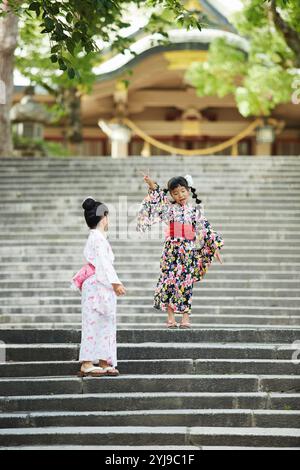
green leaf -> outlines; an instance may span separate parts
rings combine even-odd
[[[70,25],[73,21],[73,17],[74,18],[72,14],[70,13],[72,12],[68,12],[66,16],[66,20]]]
[[[65,59],[59,58],[58,63],[59,61],[59,66],[60,70],[66,71],[68,68],[64,60]]]
[[[74,53],[74,51],[76,44],[71,38],[69,38],[66,40],[66,44],[67,48],[71,55],[75,54]]]
[[[39,12],[40,10],[40,3],[36,1],[34,2],[32,2],[29,6],[28,8],[29,10]]]
[[[76,74],[74,68],[68,68],[68,75],[70,79],[74,79]]]
[[[60,51],[61,47],[59,44],[56,45],[51,48],[51,53],[55,54],[56,53]]]
[[[45,28],[47,31],[48,32],[52,32],[54,30],[55,26],[55,24],[53,20],[49,17],[45,17],[44,21],[45,27]]]
[[[72,35],[72,39],[75,43],[79,43],[81,41],[82,37],[82,33],[78,32],[80,31],[75,30]]]

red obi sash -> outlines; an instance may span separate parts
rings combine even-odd
[[[168,228],[165,233],[166,237],[177,238],[181,238],[189,240],[195,240],[195,230],[193,225],[191,224],[183,224],[179,222],[171,222]]]

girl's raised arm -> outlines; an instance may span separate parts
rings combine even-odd
[[[149,175],[149,170],[147,174],[146,175],[143,171],[141,174],[143,175],[144,179],[144,180],[147,184],[150,190],[155,190],[157,186],[157,184],[153,181]]]
[[[170,213],[171,203],[164,192],[154,180],[150,177],[149,173],[142,173],[144,180],[148,186],[149,190],[148,195],[143,201],[140,208],[138,213],[137,224],[137,231],[144,232],[148,229],[154,224],[158,222],[169,222],[170,218]]]

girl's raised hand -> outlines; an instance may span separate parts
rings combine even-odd
[[[141,172],[141,173],[143,177],[145,182],[146,182],[150,189],[154,190],[156,188],[156,184],[151,178],[149,175],[149,169],[147,173],[143,172]]]

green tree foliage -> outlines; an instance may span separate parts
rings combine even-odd
[[[72,53],[66,53],[67,60],[72,60],[74,68],[69,69],[70,78],[62,70],[57,69],[56,62],[51,54],[48,41],[40,35],[39,23],[38,19],[29,18],[20,24],[19,33],[18,48],[16,52],[16,66],[22,75],[28,78],[32,84],[41,86],[47,90],[50,94],[55,95],[59,94],[59,88],[66,88],[77,87],[80,92],[85,93],[89,93],[96,78],[92,68],[99,65],[101,61],[98,52],[93,52],[87,53],[77,45]],[[73,79],[71,82],[69,78]]]
[[[176,0],[67,0],[60,1],[48,0],[38,0],[26,2],[19,0],[0,0],[0,12],[1,4],[8,3],[11,9],[22,18],[34,17],[41,18],[40,25],[40,32],[49,36],[51,47],[51,60],[63,71],[67,71],[70,79],[74,77],[76,68],[73,59],[74,54],[78,49],[83,50],[87,54],[100,51],[97,41],[98,38],[107,43],[111,43],[112,48],[119,52],[124,52],[130,45],[133,39],[132,37],[125,37],[120,32],[133,24],[124,21],[124,12],[129,4],[134,4],[138,7],[154,9],[149,22],[148,31],[160,33],[167,37],[166,27],[175,24],[188,28],[201,27],[198,18],[194,13],[185,9],[183,2]],[[172,13],[172,22],[165,19],[165,13]]]
[[[293,69],[297,66],[299,58],[295,49],[291,47],[282,31],[278,32],[274,19],[274,2],[276,13],[296,35],[300,27],[299,17],[300,9],[299,2],[291,0],[268,1],[264,2],[260,0],[243,0],[245,6],[243,10],[236,14],[233,20],[238,32],[249,41],[249,49],[248,53],[233,46],[224,38],[216,40],[211,44],[207,63],[199,64],[193,64],[187,73],[186,78],[197,90],[198,96],[216,96],[223,97],[229,94],[233,94],[240,112],[244,117],[255,116],[269,116],[277,105],[291,101],[293,77]]]
[[[73,66],[69,73],[65,75],[64,71],[57,69],[56,63],[49,52],[49,43],[45,37],[41,37],[38,19],[33,18],[29,18],[24,22],[20,22],[18,48],[16,52],[15,65],[22,75],[29,79],[32,85],[37,85],[44,88],[48,93],[54,97],[55,104],[51,109],[53,117],[53,122],[60,122],[65,125],[65,139],[66,143],[80,143],[82,139],[81,104],[81,99],[82,95],[90,92],[95,81],[96,77],[92,68],[100,63],[99,53],[95,52],[86,53],[77,46],[73,52],[72,58]],[[69,52],[66,57],[71,60],[71,55]]]

